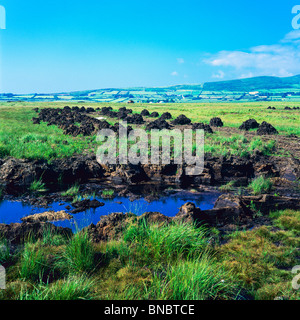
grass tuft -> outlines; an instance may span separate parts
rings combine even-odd
[[[47,191],[47,190],[44,183],[43,183],[41,179],[37,180],[34,180],[31,184],[29,188],[29,191],[34,192],[43,192]]]
[[[257,195],[270,192],[272,188],[273,185],[270,179],[262,176],[258,176],[260,177],[254,179],[249,185],[249,189],[251,190],[254,195]]]
[[[234,187],[236,182],[233,180],[231,181],[226,184],[219,187],[219,190],[223,192],[225,192],[232,191]]]
[[[92,289],[95,282],[84,275],[80,276],[70,276],[65,279],[57,281],[51,284],[45,284],[41,283],[38,285],[34,286],[33,290],[30,290],[22,288],[19,294],[19,300],[90,300],[92,297]]]
[[[134,245],[136,253],[143,259],[149,259],[149,263],[154,260],[156,261],[185,256],[195,256],[202,252],[206,247],[209,241],[205,230],[203,227],[197,228],[193,225],[176,223],[168,225],[159,226],[154,224],[148,224],[145,220],[141,220],[138,224],[134,224],[127,229],[124,235],[124,241]]]
[[[72,237],[64,248],[63,248],[57,264],[63,271],[65,271],[77,274],[80,273],[88,273],[92,271],[95,267],[95,248],[93,244],[89,238],[87,231],[82,231],[77,233]]]
[[[67,190],[61,193],[63,194],[60,195],[65,196],[72,196],[72,197],[76,196],[79,192],[80,186],[77,184],[75,184],[75,185],[71,187]]]
[[[36,281],[43,278],[45,270],[47,266],[47,262],[46,255],[39,243],[31,244],[33,243],[26,243],[23,250],[20,262],[19,271],[21,280],[22,279]]]
[[[103,190],[101,195],[103,199],[104,198],[110,198],[114,196],[114,190],[112,189],[105,189],[107,190]]]

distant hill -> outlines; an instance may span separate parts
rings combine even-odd
[[[244,92],[261,91],[279,89],[300,89],[300,75],[289,77],[281,77],[265,76],[241,79],[213,82],[207,82],[203,84],[186,84],[176,85],[165,87],[132,88],[108,88],[104,90],[116,90],[121,91],[126,90],[130,91],[135,90],[141,90],[153,92],[165,92],[185,90],[198,90],[220,92],[224,91],[235,92]],[[99,90],[89,90],[85,91],[69,92],[73,96],[83,96],[88,94],[94,91],[100,91],[104,89]]]
[[[180,85],[176,85],[164,87],[139,87],[119,88],[108,88],[92,90],[78,91],[68,92],[64,92],[64,94],[70,94],[73,96],[82,96],[101,91],[105,90],[116,91],[137,91],[158,92],[166,92],[182,90],[202,90],[203,88],[203,84],[184,84]]]
[[[291,88],[300,88],[300,74],[295,76],[282,78],[280,77],[275,77],[267,76],[248,78],[236,80],[223,81],[215,82],[208,82],[203,85],[203,91],[230,91],[232,92],[237,91],[242,92],[240,91],[246,92],[266,90],[274,89]]]
[[[266,76],[234,80],[214,82],[207,82],[203,84],[184,84],[162,87],[145,87],[123,88],[108,88],[68,92],[52,93],[47,94],[39,93],[26,94],[0,93],[0,102],[5,101],[9,102],[18,101],[36,102],[37,101],[65,101],[79,103],[93,102],[114,103],[126,103],[132,100],[138,103],[167,103],[218,102],[236,102],[259,101],[300,101],[300,75],[282,78]]]

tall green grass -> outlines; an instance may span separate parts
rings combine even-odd
[[[200,255],[185,259],[177,259],[168,263],[164,260],[152,269],[152,278],[146,273],[143,277],[143,272],[147,271],[147,266],[139,266],[132,261],[123,269],[116,273],[121,278],[129,280],[121,287],[109,291],[108,299],[121,299],[130,300],[134,299],[157,300],[193,300],[236,299],[239,295],[239,288],[230,271],[222,267],[215,258],[213,258],[210,252],[205,251]]]
[[[7,273],[10,280],[7,285],[7,290],[0,291],[0,299],[43,300],[104,299],[138,299],[179,300],[194,299],[198,300],[241,299],[253,298],[260,299],[273,299],[279,296],[286,296],[291,299],[299,299],[299,292],[290,289],[293,276],[289,267],[297,264],[299,253],[299,211],[283,210],[271,213],[270,218],[273,225],[263,226],[246,231],[236,231],[224,237],[225,243],[215,242],[205,228],[189,224],[172,223],[166,224],[150,224],[142,219],[130,225],[121,233],[120,238],[96,245],[90,241],[86,231],[77,233],[68,241],[50,241],[51,230],[44,238],[36,241],[32,238],[16,251],[4,252],[2,261],[10,260]]]
[[[124,233],[123,240],[110,242],[105,246],[110,259],[118,259],[121,263],[117,269],[115,263],[111,267],[116,268],[113,274],[115,274],[126,282],[114,290],[109,291],[108,299],[156,299],[160,300],[211,299],[226,299],[235,298],[238,292],[237,286],[233,280],[230,273],[220,266],[209,248],[210,240],[204,227],[197,228],[195,225],[178,223],[162,225],[148,224],[144,219],[137,224],[130,225]],[[147,273],[150,268],[152,276]]]
[[[65,279],[57,281],[51,284],[46,284],[42,283],[35,285],[32,290],[24,289],[24,287],[20,290],[18,299],[21,300],[90,300],[93,296],[92,289],[94,285],[94,281],[88,278],[84,275],[80,275],[78,276],[70,276]]]
[[[253,180],[252,181],[249,185],[249,188],[255,196],[260,194],[267,193],[270,191],[271,191],[273,185],[270,179],[263,176],[259,176]]]
[[[51,227],[49,226],[51,225],[45,225],[43,229],[43,233],[42,238],[40,241],[43,246],[61,246],[65,244],[66,244],[67,240],[66,237],[60,234],[55,233]]]
[[[209,241],[205,230],[203,227],[197,228],[190,224],[184,224],[178,223],[160,226],[153,224],[149,224],[143,219],[137,224],[130,226],[126,231],[124,235],[124,241],[130,243],[134,246],[136,253],[143,259],[148,259],[152,260],[169,259],[186,256],[193,256],[197,255],[205,249]]]
[[[95,248],[88,235],[87,231],[82,231],[76,233],[69,241],[66,246],[62,248],[62,252],[60,252],[58,261],[56,265],[65,272],[74,273],[76,274],[81,273],[88,273],[94,270],[97,265],[97,261],[95,261]]]
[[[36,281],[43,278],[46,268],[48,268],[46,255],[39,243],[26,243],[22,252],[21,257],[19,268],[19,272],[21,280],[22,279]]]
[[[205,253],[197,259],[179,261],[177,264],[167,267],[166,276],[156,275],[154,280],[155,284],[156,295],[158,299],[169,300],[201,300],[224,299],[233,299],[238,295],[237,286],[231,278],[230,273],[221,268],[216,261],[210,255]]]

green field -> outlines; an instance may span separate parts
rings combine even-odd
[[[291,134],[300,136],[300,115],[299,110],[284,110],[284,106],[288,105],[291,107],[300,106],[300,103],[289,103],[284,105],[277,103],[272,104],[277,110],[268,110],[269,103],[263,102],[258,103],[232,104],[225,103],[211,104],[117,104],[83,104],[87,107],[90,106],[95,107],[111,106],[116,110],[123,106],[130,108],[135,112],[140,113],[145,107],[150,111],[156,111],[161,114],[166,111],[170,112],[174,118],[183,113],[194,122],[201,122],[208,123],[212,117],[220,117],[228,129],[224,131],[217,131],[211,135],[206,135],[206,151],[217,155],[227,153],[241,154],[243,152],[253,151],[256,145],[264,148],[261,138],[251,134],[246,134],[238,128],[243,121],[253,118],[259,122],[266,121],[270,123],[284,136]],[[75,153],[83,153],[95,151],[96,136],[80,137],[65,136],[62,130],[55,126],[47,126],[44,122],[40,125],[33,125],[31,119],[37,114],[33,111],[34,107],[46,107],[61,108],[66,105],[73,106],[81,106],[82,104],[65,102],[47,103],[14,103],[0,103],[0,156],[12,156],[18,158],[49,159],[68,157]],[[118,119],[106,119],[111,123],[115,123]],[[279,139],[275,136],[271,136],[268,140]],[[282,154],[290,150],[277,150]]]

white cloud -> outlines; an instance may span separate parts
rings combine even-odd
[[[219,79],[223,79],[225,77],[225,73],[221,70],[219,70],[218,73],[213,74],[212,77],[213,78]]]
[[[177,62],[180,64],[182,64],[186,61],[182,58],[177,58]]]
[[[178,76],[178,72],[177,71],[173,71],[171,74],[171,76]]]
[[[280,41],[284,43],[287,42],[299,41],[300,39],[300,30],[294,30],[285,35],[285,37]]]
[[[270,45],[262,45],[250,48],[249,50],[241,51],[221,51],[216,54],[210,54],[209,58],[202,60],[206,63],[214,67],[223,67],[227,68],[229,73],[236,77],[241,78],[248,74],[255,76],[265,75],[278,76],[289,76],[300,73],[300,30],[289,32],[278,44]],[[222,75],[219,70],[219,72],[213,76],[218,79]]]

